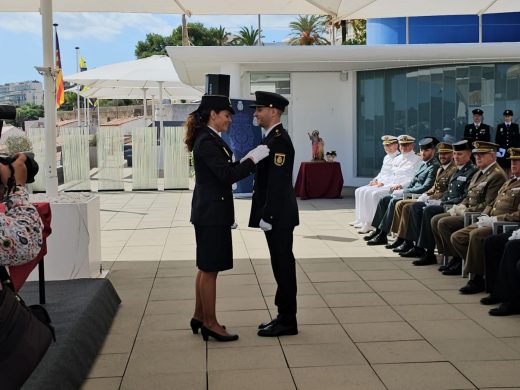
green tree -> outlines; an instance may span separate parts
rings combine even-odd
[[[77,94],[73,92],[65,92],[65,100],[58,110],[61,111],[72,111],[77,105]]]
[[[25,120],[36,120],[44,116],[44,107],[40,105],[36,105],[31,103],[27,103],[17,108],[16,119],[12,121],[8,121],[8,123],[21,128],[25,129]]]
[[[299,15],[296,21],[291,22],[289,26],[291,30],[289,44],[294,45],[326,45],[330,42],[322,35],[325,33],[326,17],[315,15]]]
[[[343,44],[350,45],[366,45],[366,20],[362,19],[353,19],[347,22],[353,30],[354,36],[353,38],[344,41]]]
[[[250,28],[244,26],[240,30],[237,36],[232,41],[232,45],[247,46],[252,46],[257,45],[260,35],[258,29],[254,29],[252,25]],[[264,39],[264,36],[260,37]]]
[[[182,25],[180,25],[172,31],[171,35],[165,36],[153,33],[147,34],[145,40],[136,42],[135,54],[137,58],[143,58],[155,55],[166,55],[166,46],[182,46]],[[223,27],[217,28],[207,28],[201,23],[187,23],[190,45],[195,46],[219,46],[228,35]]]
[[[218,27],[220,28],[210,28],[210,32],[214,37],[216,41],[218,46],[224,46],[229,44],[229,39],[231,34],[225,30],[225,28],[221,26]]]

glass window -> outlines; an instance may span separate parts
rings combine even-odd
[[[502,120],[502,112],[506,109],[513,109],[516,122],[520,117],[520,64],[503,63],[495,64],[457,65],[416,68],[417,67],[358,72],[357,79],[357,177],[373,177],[379,171],[384,152],[379,138],[385,134],[397,135],[406,133],[418,138],[432,135],[440,139],[448,135],[457,140],[462,137],[464,126],[472,120],[472,110],[478,107],[484,109],[484,122],[495,128]],[[495,135],[492,129],[492,140]]]
[[[250,73],[250,92],[252,95],[258,90],[273,92],[284,95],[290,95],[290,73]]]

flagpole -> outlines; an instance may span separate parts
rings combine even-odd
[[[77,84],[77,120],[78,128],[81,127],[80,108],[80,84]],[[77,73],[81,72],[80,71],[79,60],[80,56],[79,47],[75,47],[76,51],[76,55]]]

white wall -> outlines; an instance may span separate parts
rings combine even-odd
[[[355,103],[354,98],[354,83],[353,72],[349,72],[347,80],[340,80],[340,72],[296,72],[291,74],[291,104],[290,119],[291,135],[296,152],[294,172],[295,181],[301,161],[311,161],[311,142],[307,134],[311,130],[317,129],[325,142],[325,151],[336,150],[337,154],[337,161],[341,163],[344,180],[344,186],[359,186],[359,180],[354,180],[354,166],[355,148],[354,125],[355,121],[354,114]],[[360,180],[363,185],[366,180]]]

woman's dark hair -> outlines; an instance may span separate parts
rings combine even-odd
[[[184,139],[184,143],[187,145],[188,151],[192,151],[194,146],[195,140],[200,130],[208,124],[210,116],[211,111],[215,111],[217,114],[223,110],[209,109],[203,109],[203,110],[195,112],[189,115],[184,125],[186,129]]]

